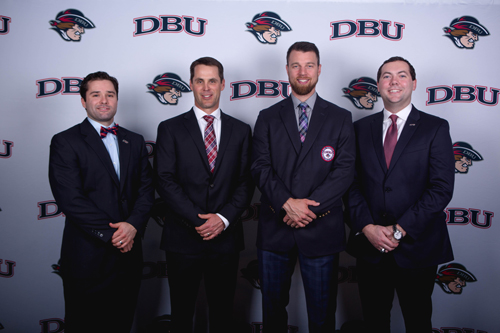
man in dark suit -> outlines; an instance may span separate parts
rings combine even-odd
[[[260,279],[263,301],[263,330],[268,333],[288,332],[286,307],[288,303],[291,279],[298,256],[305,290],[310,332],[334,332],[337,288],[338,254],[345,246],[342,197],[352,182],[355,157],[355,145],[351,114],[347,111],[320,98],[316,93],[315,88],[321,69],[318,49],[313,43],[297,42],[288,49],[286,67],[292,89],[292,96],[260,112],[254,130],[254,146],[251,171],[255,181],[262,194],[257,241]]]
[[[151,167],[149,163],[147,150],[143,137],[114,124],[118,98],[118,81],[104,72],[96,72],[88,75],[82,82],[80,87],[81,101],[89,116],[81,123],[53,137],[50,149],[49,178],[52,191],[58,206],[66,216],[61,252],[60,270],[63,280],[65,303],[65,331],[69,333],[78,332],[129,332],[132,324],[142,271],[142,259],[141,238],[144,232],[154,198]]]
[[[168,206],[169,211],[165,221],[161,244],[166,253],[170,293],[173,333],[187,333],[193,331],[193,318],[200,280],[204,278],[209,310],[209,326],[212,333],[226,332],[235,333],[231,326],[232,310],[239,257],[239,251],[243,249],[243,231],[240,217],[249,204],[254,190],[249,170],[250,164],[251,130],[248,125],[222,112],[219,107],[219,99],[225,83],[222,64],[214,58],[205,57],[192,62],[190,70],[190,87],[194,93],[195,106],[188,112],[160,123],[158,129],[156,158],[154,163],[157,180],[157,191]]]
[[[415,70],[408,61],[400,57],[393,57],[384,62],[377,74],[378,89],[384,102],[384,110],[355,122],[357,152],[356,175],[355,180],[347,196],[351,222],[351,232],[348,251],[357,257],[357,269],[359,281],[359,289],[364,317],[372,332],[390,332],[390,315],[395,289],[398,294],[407,332],[431,332],[432,294],[438,264],[452,260],[453,256],[443,210],[452,198],[454,183],[454,159],[448,124],[446,120],[418,111],[411,103],[411,96],[416,87]]]

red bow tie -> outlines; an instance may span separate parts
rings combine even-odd
[[[117,134],[117,130],[119,125],[117,123],[116,125],[112,127],[106,128],[102,126],[101,125],[100,133],[101,139],[105,138],[109,132],[115,135]]]

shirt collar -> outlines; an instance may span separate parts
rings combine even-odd
[[[396,113],[395,114],[400,118],[405,121],[407,120],[412,109],[412,103],[411,103],[404,108]],[[384,108],[383,112],[384,116],[384,121],[388,120],[389,118],[393,113],[392,113],[388,111]]]
[[[115,122],[113,120],[113,123],[109,126],[105,126],[98,122],[94,120],[87,117],[88,120],[93,127],[94,127],[98,134],[100,134],[100,132],[101,126],[107,128],[114,126],[115,126]]]
[[[200,119],[204,117],[202,116],[208,115],[208,114],[200,109],[196,106],[193,106],[193,110],[197,119]],[[219,108],[213,112],[209,115],[214,116],[215,119],[220,120],[221,114],[221,109]]]
[[[313,95],[308,98],[305,102],[310,107],[308,108],[312,111],[313,108],[317,97],[317,93],[315,92]],[[291,96],[294,107],[294,111],[298,107],[300,103],[302,103],[292,92]]]

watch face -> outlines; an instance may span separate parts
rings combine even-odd
[[[393,235],[396,240],[399,241],[402,239],[402,233],[394,224],[393,228],[394,232]]]

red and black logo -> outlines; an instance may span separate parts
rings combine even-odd
[[[465,268],[462,264],[456,263],[450,263],[452,264],[443,265],[438,271],[436,276],[435,281],[442,289],[445,293],[450,294],[461,294],[467,282],[476,282],[477,280],[474,275]]]
[[[453,41],[456,47],[463,49],[473,49],[480,36],[486,36],[490,35],[487,29],[482,25],[481,25],[477,19],[471,16],[461,16],[463,17],[456,18],[450,23],[450,27],[444,27],[443,29],[446,34],[445,36],[449,38]]]
[[[361,78],[354,79],[350,82],[349,87],[342,89],[344,95],[342,96],[347,98],[359,109],[366,109],[370,110],[373,109],[375,103],[380,95],[378,90],[377,83],[374,79],[367,77],[359,77]]]
[[[157,98],[159,102],[165,105],[174,105],[178,103],[178,99],[182,96],[182,92],[191,92],[189,85],[183,81],[181,79],[177,74],[167,72],[156,76],[152,84],[147,84],[148,92],[152,94]]]
[[[278,38],[281,34],[282,31],[287,32],[292,30],[288,23],[281,19],[279,15],[271,11],[267,11],[255,15],[253,18],[251,24],[250,22],[246,23],[249,32],[253,34],[260,43],[267,44],[276,44]]]
[[[468,173],[469,169],[472,165],[472,161],[482,161],[483,157],[477,151],[473,149],[471,145],[465,142],[459,142],[461,141],[453,143],[453,149],[455,160],[455,173],[461,173],[465,174]]]
[[[0,29],[0,35],[4,34],[8,34],[10,30],[10,26],[11,18],[9,17],[0,15],[0,24],[1,22]]]
[[[96,27],[91,20],[84,16],[84,15],[81,11],[74,9],[68,9],[58,13],[55,20],[49,21],[52,30],[58,32],[61,37],[66,41],[70,41],[77,42],[81,41],[82,36],[85,32],[85,29],[91,29]]]

